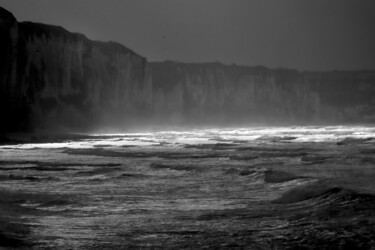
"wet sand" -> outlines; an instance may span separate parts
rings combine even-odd
[[[219,129],[166,132],[95,135],[60,137],[56,140],[34,139],[35,143],[4,143],[0,148],[0,248],[37,249],[257,249],[375,249],[375,128],[363,127],[294,127],[287,128]]]

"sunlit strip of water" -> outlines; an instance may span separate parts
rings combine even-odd
[[[0,146],[0,148],[18,148],[22,149],[37,148],[89,148],[102,145],[117,147],[130,145],[137,146],[148,146],[157,145],[161,143],[168,143],[172,145],[179,144],[192,144],[217,143],[224,140],[231,141],[239,140],[243,141],[254,142],[258,140],[267,141],[278,139],[282,140],[284,138],[289,140],[293,140],[297,142],[333,142],[348,138],[354,138],[358,139],[367,138],[375,138],[375,127],[351,126],[299,126],[297,127],[265,127],[243,128],[232,128],[196,129],[184,131],[167,131],[140,133],[106,134],[92,134],[92,139],[54,143],[30,143],[15,145]],[[108,137],[103,140],[102,136]]]

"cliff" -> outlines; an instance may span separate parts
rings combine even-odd
[[[154,114],[158,117],[163,116],[172,121],[213,123],[230,124],[319,124],[336,123],[375,123],[375,71],[342,71],[320,72],[301,72],[285,69],[269,69],[261,66],[255,67],[228,65],[217,63],[180,63],[168,61],[162,62],[149,63],[153,87]]]
[[[149,85],[145,79],[146,59],[120,44],[112,42],[103,42],[91,41],[83,35],[69,32],[60,27],[28,22],[18,23],[10,13],[1,8],[0,12],[1,52],[0,78],[1,94],[1,127],[3,131],[17,130],[26,130],[34,128],[65,128],[82,129],[115,123],[120,124],[125,122],[133,116],[135,111],[139,112],[143,110],[149,99]]]
[[[302,76],[295,70],[272,70],[262,67],[229,66],[217,63],[186,64],[170,62],[162,63],[149,63],[151,72],[156,116],[166,115],[172,120],[227,124],[236,123],[265,123],[307,121],[316,119],[319,114],[319,95],[315,92],[311,92],[307,85],[301,84]]]
[[[261,66],[255,67],[228,65],[217,63],[191,63],[163,62],[147,63],[146,59],[118,43],[91,41],[83,35],[69,32],[61,27],[28,22],[18,23],[11,13],[0,7],[0,132],[19,131],[28,131],[34,129],[60,129],[85,130],[110,125],[121,129],[131,125],[141,126],[150,124],[163,125],[197,125],[284,124],[375,123],[375,71],[300,72],[288,69],[269,69]]]
[[[363,70],[361,71],[341,71],[319,72],[307,72],[301,73],[304,79],[304,83],[309,87],[310,91],[318,94],[320,101],[320,110],[328,109],[331,110],[330,120],[336,123],[370,123],[375,124],[375,70]],[[328,120],[325,116],[321,116],[323,120]]]
[[[13,15],[0,7],[0,117],[0,131],[8,131],[16,124],[18,125],[23,118],[22,117],[26,115],[21,113],[20,103],[17,103],[18,89],[16,78],[17,58],[18,36],[18,25],[16,20]]]

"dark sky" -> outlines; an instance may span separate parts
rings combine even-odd
[[[190,62],[209,62],[216,61],[249,65],[264,65],[272,68],[279,67],[295,68],[302,70],[363,69],[375,69],[375,0],[0,0],[0,5],[13,13],[19,21],[27,20],[60,25],[71,31],[83,33],[92,39],[105,41],[110,40],[120,42],[152,61],[171,60]]]

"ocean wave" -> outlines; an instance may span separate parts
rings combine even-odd
[[[260,168],[258,167],[241,169],[232,167],[228,169],[223,173],[227,174],[253,177],[264,182],[265,183],[281,183],[290,181],[298,179],[302,179],[307,178],[303,176],[299,176],[289,172],[283,171],[264,168]]]
[[[273,201],[276,203],[284,204],[301,202],[312,199],[318,200],[325,199],[331,200],[336,199],[346,200],[348,201],[358,199],[370,199],[375,203],[375,195],[354,190],[339,185],[335,185],[328,180],[322,180],[300,186],[298,186],[286,192],[279,198]]]

